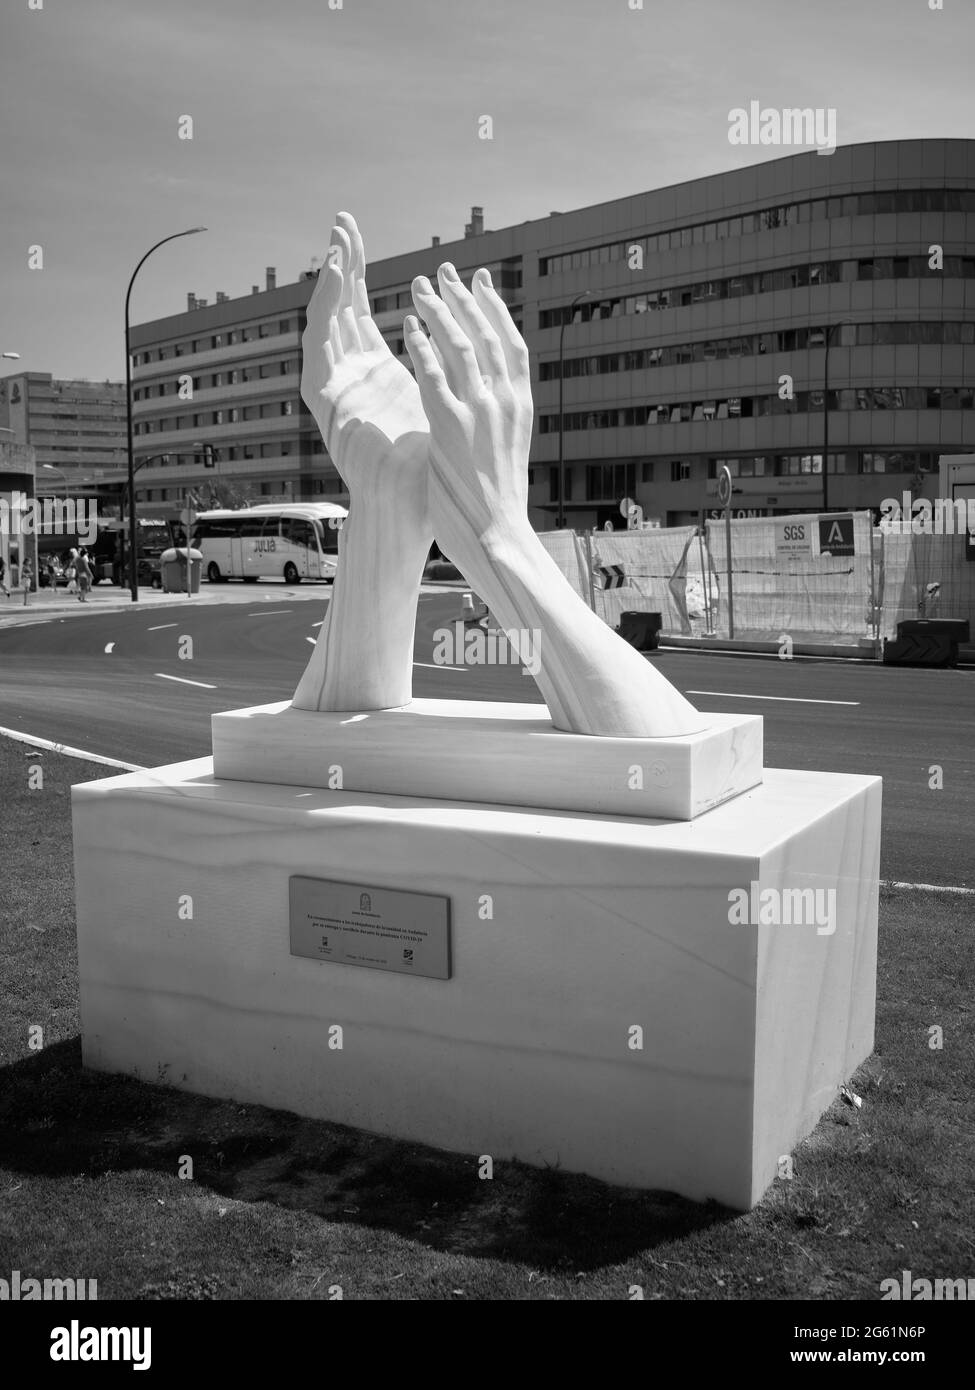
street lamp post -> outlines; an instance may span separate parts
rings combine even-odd
[[[125,344],[128,482],[130,509],[130,552],[129,559],[131,600],[138,601],[137,564],[137,530],[134,482],[133,425],[131,379],[130,326],[129,318],[130,300],[133,285],[140,269],[151,254],[160,247],[173,239],[205,231],[206,227],[200,226],[168,236],[156,243],[142,256],[131,276],[125,297]]]
[[[57,466],[46,463],[41,465],[42,468],[46,470],[58,472],[62,478],[65,490],[65,498],[67,501],[68,489],[69,486],[67,477],[63,470],[57,468]]]
[[[128,492],[129,500],[130,514],[134,512],[134,491],[130,490],[134,487],[134,475],[145,466],[157,459],[168,461],[170,456],[168,452],[148,456],[140,461],[131,471],[129,479],[122,484],[119,496],[119,519],[120,523],[119,540],[119,583],[121,587],[125,564],[124,558],[125,538],[125,497]],[[138,558],[136,554],[136,568]]]
[[[557,528],[562,529],[565,525],[565,481],[564,458],[564,420],[563,411],[564,389],[564,359],[563,354],[565,326],[572,320],[575,307],[581,300],[592,297],[592,291],[587,289],[576,296],[569,307],[568,316],[564,318],[560,327],[559,348],[559,445],[558,460],[559,482],[559,495],[557,519]]]

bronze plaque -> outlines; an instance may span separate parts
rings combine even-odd
[[[346,965],[353,965],[439,979],[451,978],[450,933],[450,902],[449,897],[335,881],[296,876],[289,878],[291,954]]]

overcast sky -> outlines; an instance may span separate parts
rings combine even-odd
[[[913,137],[975,137],[975,0],[944,0],[943,12],[931,12],[928,0],[672,0],[554,0],[345,0],[337,10],[326,0],[46,0],[34,11],[27,0],[0,0],[0,351],[20,351],[23,360],[3,367],[98,379],[123,376],[122,312],[127,279],[143,251],[167,233],[204,222],[209,232],[165,246],[145,265],[133,295],[133,323],[182,311],[189,290],[213,302],[217,291],[242,295],[274,264],[280,284],[292,282],[325,247],[334,211],[344,207],[358,216],[371,260],[461,236],[472,204],[484,205],[486,226],[494,228],[747,164],[784,151],[728,144],[728,112],[757,99],[765,107],[836,107],[838,143]],[[28,246],[43,246],[44,270],[27,270]],[[478,117],[492,116],[494,140],[478,139]],[[193,140],[176,136],[182,115],[193,116]]]

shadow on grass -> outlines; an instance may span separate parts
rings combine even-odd
[[[675,1195],[618,1189],[582,1176],[510,1162],[495,1163],[492,1181],[479,1178],[477,1156],[449,1153],[279,1111],[205,1098],[158,1084],[83,1070],[78,1037],[0,1070],[0,1163],[25,1175],[56,1178],[141,1170],[176,1177],[185,1155],[193,1159],[193,1185],[236,1200],[269,1203],[329,1220],[392,1232],[442,1252],[530,1263],[547,1271],[590,1271],[625,1261],[669,1241],[733,1219],[737,1215],[715,1203],[700,1205]]]

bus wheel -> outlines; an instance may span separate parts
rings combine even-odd
[[[209,562],[207,569],[207,578],[209,583],[219,583],[223,579],[218,565],[214,562]]]
[[[300,583],[300,576],[295,566],[292,562],[288,562],[284,568],[283,575],[285,582],[290,585],[296,585]]]

